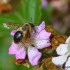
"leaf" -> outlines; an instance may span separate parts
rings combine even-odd
[[[17,7],[16,11],[10,12],[12,13],[4,14],[0,15],[0,21],[3,22],[7,22],[18,23],[31,22],[36,23],[40,22],[41,12],[41,7],[40,0],[29,0],[31,1],[27,0],[18,0],[18,9]]]
[[[42,18],[41,19],[45,21],[47,25],[51,23],[51,16],[52,10],[52,6],[49,4],[47,8],[48,9],[42,9]]]
[[[24,19],[26,19],[26,21],[35,23],[39,23],[40,22],[41,14],[41,5],[40,0],[24,0],[23,15]]]
[[[22,23],[23,22],[22,18],[23,19],[21,15],[20,16],[21,12],[17,10],[20,9],[18,5],[18,7],[15,11],[9,12],[11,13],[0,14],[0,22],[7,22],[18,23]],[[22,0],[17,0],[20,5],[20,1]],[[14,4],[14,1],[13,2]],[[13,8],[14,8],[14,7],[13,6]]]

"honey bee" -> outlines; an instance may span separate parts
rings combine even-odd
[[[10,0],[0,0],[0,14],[4,12],[8,12],[12,10],[12,7],[10,3],[9,4]]]
[[[30,38],[32,35],[33,34],[37,31],[35,31],[35,26],[31,23],[26,23],[23,25],[14,24],[10,23],[4,23],[4,27],[8,28],[12,27],[16,28],[17,31],[16,32],[13,38],[14,42],[18,44],[18,43],[22,43],[26,45],[25,46],[29,45],[33,45]]]
[[[14,42],[19,45],[20,48],[25,47],[23,48],[27,48],[30,44],[31,45],[34,47],[32,42],[34,42],[30,40],[31,38],[29,37],[33,37],[32,34],[33,32],[33,35],[36,31],[35,32],[35,27],[33,23],[26,23],[23,25],[24,24],[19,25],[19,24],[8,23],[4,23],[3,25],[4,27],[9,29],[10,28],[15,28],[16,30],[16,32],[13,37]],[[25,60],[23,59],[19,59],[15,60],[16,65],[22,64],[23,65],[29,68],[30,64],[29,66],[28,59],[28,57],[26,56]]]

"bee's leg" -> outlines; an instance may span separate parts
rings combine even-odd
[[[22,27],[18,24],[14,24],[16,23],[12,24],[14,23],[3,23],[3,26],[8,29],[11,28],[17,28]]]

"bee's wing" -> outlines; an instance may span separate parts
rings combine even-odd
[[[11,28],[18,28],[22,26],[22,25],[11,23],[3,23],[3,26],[8,29]]]

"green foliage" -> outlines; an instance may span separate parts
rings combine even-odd
[[[41,4],[40,0],[29,0],[31,1],[27,0],[18,0],[18,5],[19,3],[18,9],[17,7],[16,11],[14,11],[8,14],[4,14],[0,15],[0,21],[2,22],[6,22],[19,23],[29,22],[38,23],[40,22],[41,12]]]
[[[46,9],[42,9],[42,19],[41,17],[42,21],[45,21],[47,25],[50,24],[51,24],[51,17],[52,9],[52,5],[51,7],[50,3]]]

